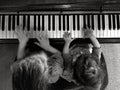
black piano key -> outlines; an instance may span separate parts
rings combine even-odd
[[[2,21],[1,16],[0,14],[0,30],[1,28],[2,22],[1,24]]]
[[[48,15],[48,29],[50,32],[51,28],[51,15]]]
[[[52,30],[55,31],[55,15],[52,15]]]
[[[59,15],[59,29],[61,32],[61,15]]]
[[[42,15],[42,29],[44,32],[44,15]]]
[[[4,31],[5,27],[5,15],[2,15],[2,31]]]
[[[98,30],[102,29],[101,28],[100,17],[100,15],[98,15]]]
[[[69,15],[67,15],[67,31],[69,31]]]
[[[29,32],[30,28],[30,15],[28,15],[27,18],[27,29]]]
[[[0,14],[0,29],[2,29],[2,19]]]
[[[91,27],[94,31],[94,15],[92,15],[91,18]]]
[[[19,26],[19,17],[20,15],[18,13],[17,18],[17,26]]]
[[[86,17],[87,16],[83,15],[83,28],[86,28]]]
[[[114,26],[116,25],[115,20],[115,15],[113,13],[112,17],[113,21],[112,24],[113,22],[113,29],[114,31],[116,27]]]
[[[79,32],[80,28],[80,19],[78,14],[77,16],[77,29]]]
[[[65,32],[65,15],[63,15],[63,29]]]
[[[108,18],[109,26],[109,30],[111,30],[111,15],[109,13]]]
[[[118,13],[117,15],[117,30],[119,30],[120,26],[120,25],[119,18],[120,20]]]
[[[90,29],[91,26],[90,25],[90,15],[87,15],[87,25]]]
[[[15,30],[15,23],[16,25],[15,19],[15,15],[13,15],[12,26],[12,30]]]
[[[23,15],[23,31],[25,29],[26,25],[26,15]]]
[[[102,30],[105,30],[105,17],[106,16],[102,15]]]
[[[76,26],[75,19],[75,15],[73,15],[73,30],[75,30],[75,24]]]
[[[39,32],[41,28],[40,23],[40,15],[38,15],[38,30]]]
[[[36,32],[36,15],[34,15],[34,29]]]
[[[11,16],[10,14],[8,17],[8,31],[12,30],[11,29],[11,19],[12,21]]]

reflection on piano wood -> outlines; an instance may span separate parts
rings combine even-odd
[[[63,38],[63,34],[66,30],[67,31],[71,32],[72,38],[82,38],[82,28],[86,25],[88,25],[88,27],[91,27],[94,31],[95,36],[101,40],[102,43],[102,41],[105,42],[101,39],[103,38],[107,40],[106,42],[107,42],[111,39],[112,42],[116,42],[116,39],[120,38],[120,13],[83,13],[77,12],[72,11],[72,12],[35,12],[22,12],[18,14],[19,13],[1,13],[0,16],[0,39],[15,39],[17,38],[14,33],[16,25],[22,25],[23,29],[24,29],[26,26],[29,33],[32,26],[33,28],[33,35],[36,36],[38,32],[42,31],[46,31],[48,34],[50,38],[56,38],[58,39]],[[117,40],[119,43],[120,41],[119,39],[119,41]]]

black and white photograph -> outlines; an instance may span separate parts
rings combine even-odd
[[[0,0],[0,90],[120,90],[120,0]]]

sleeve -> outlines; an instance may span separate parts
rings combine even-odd
[[[62,54],[58,52],[58,53],[53,54],[50,59],[57,63],[63,68],[63,59],[61,55]]]
[[[100,48],[96,47],[93,47],[93,49],[92,54],[95,55],[96,55],[100,60],[101,56],[102,51],[100,46]]]
[[[62,57],[60,53],[56,53],[54,54],[50,57],[48,61],[49,67],[49,72],[48,72],[50,76],[49,80],[51,81],[48,83],[55,83],[57,79],[57,77],[58,79],[60,75],[61,76],[63,72],[63,61]]]
[[[72,56],[69,54],[63,54],[64,65],[64,69],[70,68],[70,67],[72,64]]]

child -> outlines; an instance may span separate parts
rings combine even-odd
[[[51,53],[51,56],[48,56],[45,51],[40,51],[39,53],[35,53],[28,55],[27,55],[28,53],[25,48],[26,48],[27,43],[29,39],[29,35],[27,33],[23,33],[27,30],[22,30],[22,26],[18,26],[20,27],[17,27],[16,35],[18,36],[19,46],[18,45],[17,61],[11,66],[12,74],[12,78],[13,90],[46,90],[48,84],[55,83],[58,79],[61,73],[62,73],[63,61],[61,57],[61,53],[56,49],[52,47],[49,43],[49,41],[47,37],[44,33],[40,33],[40,36],[38,37],[37,38],[39,42],[40,43],[36,42],[37,46],[38,45],[42,48]]]
[[[88,29],[83,29],[84,33],[84,37],[87,38],[89,38],[91,40],[93,47],[92,53],[91,54],[88,48],[82,48],[78,45],[75,45],[70,48],[69,49],[71,42],[74,40],[72,39],[71,38],[70,34],[66,32],[65,34],[64,32],[63,38],[64,36],[65,44],[63,50],[63,57],[65,62],[65,66],[64,70],[63,75],[62,77],[68,81],[71,82],[73,81],[76,85],[75,89],[76,88],[79,88],[74,90],[99,90],[101,89],[104,78],[104,72],[102,68],[101,67],[101,47],[98,41],[93,34],[93,31],[91,29],[87,28]]]

